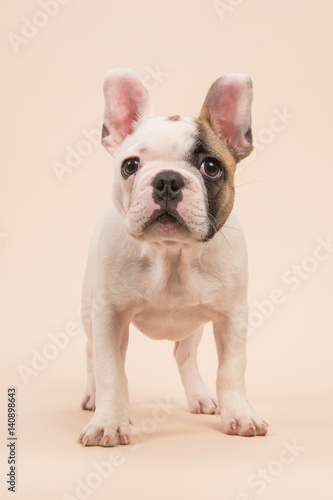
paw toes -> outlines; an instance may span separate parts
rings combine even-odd
[[[204,414],[219,414],[219,410],[217,406],[217,402],[214,399],[210,398],[203,398],[196,400],[192,401],[189,403],[189,407],[191,412],[197,414],[203,413]]]
[[[84,409],[85,409],[87,403],[90,398],[91,397],[86,395],[83,399],[81,403],[81,408]]]
[[[84,438],[82,442],[83,446],[87,446],[89,441],[89,437],[87,436],[85,437]]]
[[[252,424],[250,424],[246,430],[242,431],[240,435],[243,436],[247,437],[251,437],[256,435],[256,430],[254,425]]]
[[[262,436],[266,434],[268,429],[267,426],[268,424],[261,420],[258,416],[254,415],[242,417],[236,417],[232,418],[229,413],[229,416],[224,415],[221,417],[222,421],[223,430],[226,434],[231,435],[237,435],[245,437]]]
[[[256,434],[256,435],[261,436],[263,436],[267,434],[268,430],[267,426],[269,425],[265,423],[263,423],[258,429],[257,427]]]
[[[203,400],[201,404],[201,409],[202,413],[211,414],[215,414],[219,412],[219,410],[217,407],[217,405],[214,400],[210,399],[206,399],[208,400]]]
[[[95,411],[96,407],[95,406],[95,398],[91,396],[87,395],[86,394],[81,403],[81,408],[84,410]]]
[[[201,408],[199,403],[190,403],[190,409],[191,413],[196,414],[200,414],[201,412]]]
[[[110,447],[115,446],[119,444],[126,445],[130,444],[131,440],[131,432],[128,423],[118,425],[104,427],[102,426],[88,425],[83,431],[80,435],[78,441],[84,446],[95,446]]]
[[[104,436],[102,439],[101,446],[107,447],[109,443],[110,439],[108,435]]]
[[[129,434],[123,433],[125,434],[120,434],[120,444],[125,445],[126,445],[130,444],[131,440],[131,438]]]
[[[119,436],[120,444],[125,445],[127,445],[131,443],[131,431],[129,425],[129,424],[124,423],[119,426],[118,431]]]
[[[227,431],[227,434],[230,435],[236,435],[237,433],[237,422],[234,420],[230,422],[229,427]]]

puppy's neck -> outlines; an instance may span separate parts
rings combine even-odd
[[[161,268],[161,266],[168,275],[168,272],[172,273],[182,269],[183,271],[190,266],[192,262],[199,259],[204,250],[204,248],[207,243],[197,242],[193,242],[165,241],[159,242],[147,242],[143,243],[142,248],[143,255],[147,257]]]
[[[142,249],[143,255],[150,257],[151,259],[160,261],[165,260],[174,262],[175,264],[181,260],[185,260],[189,262],[197,258],[199,258],[204,249],[205,243],[199,242],[183,242],[170,240],[165,240],[160,242],[144,242],[142,245]]]
[[[154,277],[156,292],[168,292],[169,295],[176,296],[180,296],[190,280],[191,268],[194,262],[199,260],[204,248],[204,243],[199,242],[190,244],[182,242],[164,242],[144,243],[142,247],[142,256],[149,259],[154,269]]]

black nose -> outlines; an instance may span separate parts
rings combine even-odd
[[[156,175],[154,179],[152,184],[154,189],[154,193],[156,197],[160,200],[166,201],[180,199],[181,191],[185,184],[184,180],[182,176],[176,172],[172,171],[163,171]]]

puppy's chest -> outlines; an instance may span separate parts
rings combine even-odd
[[[135,326],[148,337],[159,340],[165,339],[175,341],[181,340],[195,331],[203,324],[215,319],[216,321],[217,313],[207,306],[200,304],[193,306],[183,306],[180,304],[174,307],[166,305],[163,307],[162,305],[158,306],[153,304],[146,304],[135,316],[132,321]]]
[[[174,309],[181,304],[183,308],[189,308],[213,301],[216,295],[220,293],[223,288],[223,280],[219,277],[213,274],[207,269],[203,269],[197,264],[190,264],[180,258],[179,260],[165,262],[161,265],[153,264],[145,274],[142,284],[142,289],[143,295],[149,303],[166,306]]]
[[[159,274],[157,269],[147,281],[143,300],[133,319],[135,326],[149,337],[157,339],[179,340],[186,337],[201,325],[211,320],[216,321],[221,315],[215,307],[217,294],[220,294],[223,287],[218,280],[210,280],[195,269],[186,269],[176,265],[169,273],[165,271]]]

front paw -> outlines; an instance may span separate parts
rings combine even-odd
[[[217,399],[214,393],[206,386],[203,383],[202,386],[196,387],[192,387],[187,393],[187,398],[189,409],[192,413],[198,414],[202,413],[209,414],[219,414],[219,409],[217,403]]]
[[[96,407],[95,404],[95,394],[89,395],[91,394],[86,394],[83,399],[81,403],[81,408],[84,410],[95,411]]]
[[[249,437],[256,436],[264,436],[268,430],[268,424],[252,411],[252,409],[248,406],[241,410],[237,409],[222,409],[221,412],[222,429],[225,434]]]
[[[88,425],[83,430],[78,439],[83,446],[97,446],[110,447],[118,445],[128,445],[131,441],[131,431],[129,425],[129,421],[125,421],[122,419],[118,419],[121,421],[107,419],[107,422],[100,421],[92,419]]]

